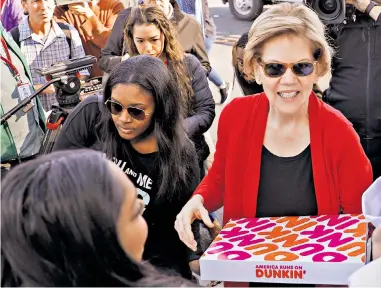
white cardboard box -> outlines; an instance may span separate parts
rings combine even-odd
[[[338,215],[332,216],[322,215],[307,217],[285,217],[232,219],[226,224],[221,232],[206,251],[200,260],[202,280],[218,280],[223,281],[310,284],[344,285],[348,284],[348,277],[355,271],[363,266],[366,256],[367,223],[363,215]]]

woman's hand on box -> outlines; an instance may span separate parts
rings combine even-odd
[[[197,244],[195,240],[194,241],[194,236],[191,229],[191,225],[195,219],[202,220],[207,227],[212,228],[214,227],[214,225],[209,217],[208,212],[205,208],[203,204],[203,199],[201,195],[195,195],[190,199],[177,216],[175,223],[175,228],[179,235],[180,240],[188,247],[194,251],[198,250],[197,249]]]

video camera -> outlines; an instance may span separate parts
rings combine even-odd
[[[351,5],[346,4],[345,0],[305,0],[305,4],[310,7],[316,12],[323,23],[327,25],[332,24],[340,24],[344,22],[348,18],[352,18],[355,12],[355,8]]]
[[[49,67],[39,70],[39,73],[43,76],[45,76],[48,81],[56,79],[61,79],[61,81],[58,81],[53,84],[56,88],[56,98],[58,103],[61,107],[74,106],[80,102],[80,93],[81,83],[79,79],[79,72],[86,69],[91,68],[96,61],[97,61],[96,57],[90,55],[80,58],[67,60],[62,62],[59,62]]]

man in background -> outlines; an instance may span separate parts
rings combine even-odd
[[[10,32],[14,40],[19,46],[31,69],[35,90],[39,89],[47,81],[45,77],[41,76],[39,72],[40,69],[49,67],[56,63],[71,59],[80,58],[85,56],[80,37],[76,29],[69,24],[59,24],[53,18],[54,0],[22,0],[23,12],[28,15],[18,26],[13,28]],[[53,105],[57,105],[58,103],[55,96],[56,92],[54,86],[50,84],[39,97],[45,111],[51,110]],[[88,71],[81,71],[82,78],[88,75]]]

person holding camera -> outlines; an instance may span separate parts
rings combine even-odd
[[[79,32],[86,55],[92,55],[98,58],[101,54],[101,49],[105,46],[115,21],[120,12],[124,9],[123,4],[117,0],[92,0],[91,2],[75,3],[63,6],[57,6],[55,9],[54,14],[58,21],[66,22],[74,26]],[[90,70],[90,77],[98,77],[103,75],[103,73],[100,69],[97,62]]]
[[[69,24],[57,23],[53,18],[53,12],[55,5],[55,0],[22,0],[23,12],[28,15],[18,26],[13,28],[10,32],[14,40],[19,46],[31,69],[35,89],[38,89],[48,81],[38,73],[40,69],[49,67],[55,63],[71,59],[80,58],[85,56],[84,50],[77,30]],[[56,92],[54,86],[50,84],[39,97],[45,111],[51,110],[53,104],[57,105],[58,103],[55,97]],[[80,71],[82,80],[89,75],[88,71]]]
[[[330,83],[330,87],[325,91],[324,100],[329,104],[343,113],[352,123],[356,131],[360,137],[362,146],[372,165],[374,180],[381,176],[381,85],[381,1],[359,0],[346,0],[347,3],[353,5],[360,13],[357,12],[344,23],[330,27],[331,33],[331,37],[335,39],[335,44],[338,48],[336,57],[334,57],[332,64],[332,77]]]
[[[31,103],[20,110],[11,118],[1,126],[1,178],[3,179],[9,170],[20,163],[25,162],[36,157],[40,149],[46,128],[45,127],[45,117],[42,107],[38,98],[34,98]],[[8,34],[0,22],[1,46],[0,52],[1,58],[1,94],[0,112],[2,116],[13,108],[23,100],[31,95],[34,91],[31,71],[18,46]]]

